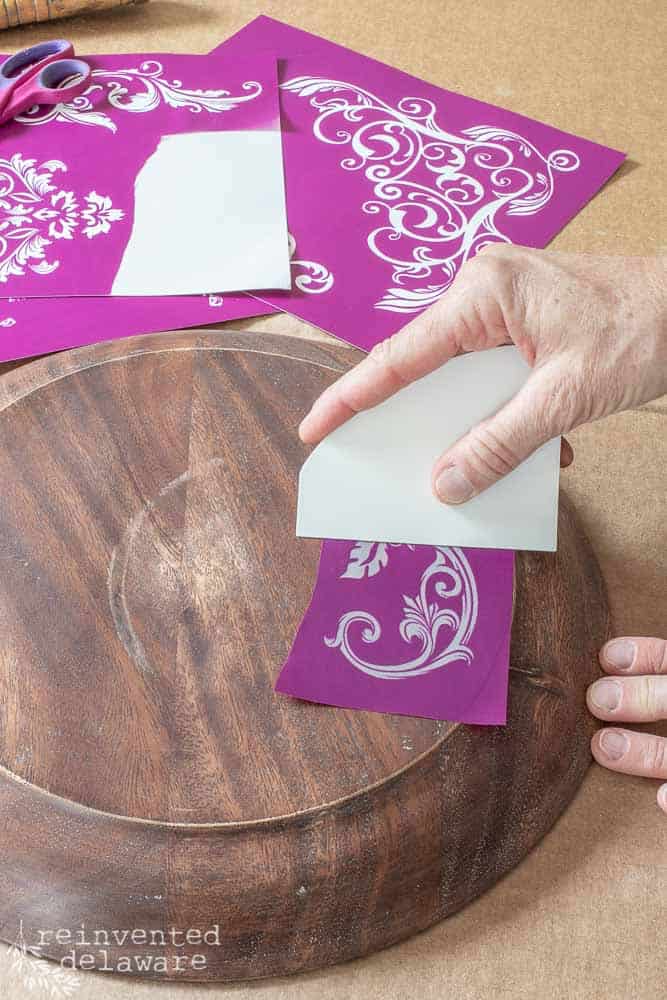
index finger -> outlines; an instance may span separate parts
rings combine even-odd
[[[455,285],[443,298],[393,336],[377,344],[363,360],[329,387],[315,402],[299,428],[299,435],[305,443],[316,444],[358,412],[374,407],[405,386],[439,367],[459,352],[458,332],[455,317],[461,306],[461,297]]]

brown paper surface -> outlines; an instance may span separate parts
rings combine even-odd
[[[257,3],[219,0],[153,0],[149,4],[59,23],[59,32],[73,39],[79,52],[174,51],[205,52],[258,13],[268,13],[351,46],[440,85],[506,107],[628,152],[630,159],[604,189],[551,244],[559,250],[617,254],[653,254],[667,251],[665,222],[664,65],[665,12],[661,4],[647,0],[627,4],[614,0],[496,0],[457,2],[451,0]],[[403,998],[469,1000],[656,1000],[667,992],[667,819],[655,806],[656,783],[615,775],[594,765],[572,806],[538,848],[501,883],[453,918],[384,953],[319,973],[245,986],[179,988],[87,973],[80,976],[75,1000],[175,997],[190,1000],[228,995],[236,1000],[330,1000]],[[667,398],[643,410],[613,417],[572,434],[576,464],[563,474],[563,485],[575,502],[603,566],[618,634],[667,633]],[[25,984],[11,972],[5,947],[0,947],[0,995],[15,1000],[27,996]],[[313,335],[305,325],[282,315],[238,324],[268,331]],[[5,32],[3,43],[13,49],[53,36],[53,27],[39,26]]]

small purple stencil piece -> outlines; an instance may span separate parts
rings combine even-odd
[[[277,683],[275,691],[310,701],[336,706],[484,725],[498,725],[506,722],[510,635],[512,615],[514,553],[510,551],[329,541],[323,544],[315,591]]]
[[[4,160],[4,208],[0,212],[4,241],[0,257],[0,298],[0,343],[0,363],[139,334],[217,323],[276,311],[271,307],[243,294],[135,297],[82,295],[96,285],[101,272],[112,278],[131,225],[132,211],[122,200],[132,189],[136,170],[164,130],[173,132],[204,128],[277,127],[278,107],[275,59],[262,57],[259,75],[248,62],[223,53],[201,56],[135,54],[90,57],[95,75],[87,94],[63,106],[35,108],[1,129],[0,160]],[[111,188],[107,192],[101,175],[110,173]],[[60,295],[64,286],[73,294]]]
[[[243,53],[221,51],[204,56],[157,54],[91,56],[92,78],[88,91],[68,103],[32,108],[0,129],[0,297],[101,296],[110,292],[134,224],[134,179],[165,135],[196,132],[274,130],[280,127],[276,60],[268,53],[249,58]],[[188,178],[184,175],[180,197],[186,197]]]

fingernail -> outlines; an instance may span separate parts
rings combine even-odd
[[[612,679],[605,679],[597,681],[593,684],[590,690],[590,696],[592,704],[597,708],[609,712],[614,711],[620,703],[622,691],[620,683]]]
[[[601,733],[599,743],[604,754],[611,760],[616,761],[623,757],[629,748],[629,741],[626,735],[621,731],[606,729]]]
[[[657,794],[658,802],[661,808],[667,813],[667,784],[663,784],[659,789]]]
[[[604,653],[605,660],[614,668],[622,671],[631,669],[635,657],[636,649],[635,643],[627,639],[613,640],[605,646]]]
[[[444,503],[455,504],[463,503],[472,497],[474,490],[473,486],[463,474],[457,469],[452,467],[444,470],[436,480],[435,487],[438,498]]]

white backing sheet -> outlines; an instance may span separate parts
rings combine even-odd
[[[554,551],[556,547],[560,439],[550,440],[508,476],[472,500],[460,506],[445,506],[434,497],[431,488],[431,469],[438,456],[478,422],[496,412],[522,385],[531,371],[515,347],[505,347],[461,356],[402,390],[379,406],[361,413],[329,435],[306,460],[300,473],[297,521],[297,536],[399,543]]]
[[[135,214],[132,232],[113,284],[113,295],[181,295],[261,289],[290,289],[290,276],[281,139],[279,131],[247,131],[189,133],[165,136],[138,174],[135,186]]]

